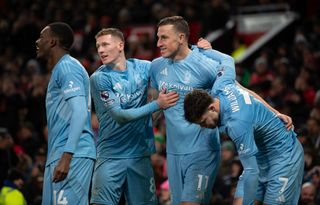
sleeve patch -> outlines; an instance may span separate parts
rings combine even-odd
[[[105,102],[107,102],[107,101],[109,97],[109,93],[106,91],[100,91],[100,99]]]

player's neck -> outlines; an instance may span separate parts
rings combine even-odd
[[[180,46],[180,47],[176,55],[174,56],[173,61],[177,61],[185,59],[191,51],[188,46],[187,44],[183,44],[181,45]]]
[[[58,50],[54,50],[52,53],[52,54],[48,60],[47,65],[48,66],[51,71],[54,67],[65,54],[67,54],[69,53],[62,49],[56,49]]]
[[[125,71],[127,69],[126,64],[126,60],[125,56],[120,56],[116,61],[108,65],[111,66],[113,70],[121,71]]]

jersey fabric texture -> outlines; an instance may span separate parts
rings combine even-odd
[[[44,179],[43,193],[42,200],[42,205],[54,204],[55,205],[72,205],[70,204],[89,205],[89,192],[92,175],[94,164],[94,160],[89,158],[73,158],[71,162],[70,169],[67,178],[60,182],[56,183],[52,183],[54,170],[58,163],[58,161],[56,161],[47,166],[45,170]]]
[[[271,167],[265,166],[264,167],[260,166],[260,172],[259,183],[257,191],[257,200],[262,201],[266,204],[285,205],[294,205],[298,204],[299,199],[301,190],[302,182],[304,171],[304,162],[303,149],[300,143],[297,141],[293,145],[292,150],[284,153],[279,156],[277,161],[282,162],[278,164],[274,164]]]
[[[203,151],[194,153],[182,155],[174,155],[168,154],[167,157],[168,167],[171,167],[168,170],[168,176],[170,180],[170,187],[172,199],[172,204],[179,204],[183,201],[188,202],[193,202],[201,204],[209,204],[210,197],[215,179],[220,163],[220,151]]]
[[[90,78],[93,97],[97,115],[100,124],[97,145],[97,158],[129,158],[149,156],[155,151],[153,130],[152,126],[151,113],[141,118],[124,124],[120,124],[110,116],[110,112],[117,107],[124,109],[137,108],[147,104],[147,93],[149,77],[150,62],[136,59],[129,59],[127,62],[127,69],[124,71],[117,71],[106,65],[101,66]]]
[[[159,91],[166,89],[169,91],[174,90],[179,94],[179,99],[176,105],[164,110],[166,122],[167,146],[167,154],[187,154],[199,151],[214,150],[220,150],[219,136],[217,130],[199,128],[200,126],[187,122],[184,117],[183,104],[186,94],[196,88],[200,88],[208,90],[212,89],[215,80],[220,68],[218,60],[217,62],[207,57],[196,48],[193,49],[184,60],[175,61],[161,57],[154,60],[151,65],[151,72],[150,76],[151,80],[151,86]]]
[[[212,95],[220,100],[220,120],[219,128],[220,132],[228,135],[235,143],[240,160],[246,160],[255,155],[259,168],[259,196],[259,200],[263,201],[268,204],[296,204],[300,191],[303,171],[303,149],[297,138],[295,133],[291,130],[287,131],[282,121],[260,101],[241,88],[236,85],[232,82],[227,80],[215,81],[220,84],[221,90],[215,91],[216,95]],[[244,179],[239,180],[239,187],[245,188],[241,184]],[[237,193],[241,193],[241,190],[237,190]]]
[[[147,99],[149,79],[150,62],[136,59],[128,59],[126,62],[126,71],[121,71],[113,70],[109,65],[102,65],[90,78],[94,102],[98,119],[100,124],[99,133],[97,144],[97,160],[93,177],[92,195],[91,202],[101,204],[118,204],[122,193],[125,195],[126,201],[129,205],[142,204],[148,204],[153,205],[157,204],[154,189],[154,185],[153,170],[151,165],[150,156],[155,150],[151,113],[159,109],[159,106],[154,102],[147,104]]]
[[[68,135],[70,132],[70,122],[72,113],[70,111],[70,107],[67,101],[69,99],[78,96],[84,96],[87,102],[87,107],[82,111],[87,113],[89,117],[91,114],[91,99],[89,87],[89,77],[83,66],[75,59],[66,53],[54,67],[52,73],[48,86],[46,98],[46,108],[48,128],[48,152],[46,165],[47,165],[60,158],[63,152],[72,150],[73,157],[86,157],[94,159],[96,158],[96,151],[91,128],[91,118],[88,117],[84,127],[82,129],[82,133],[76,145],[71,145],[76,149],[65,146],[68,140]]]
[[[216,170],[219,165],[220,159],[220,142],[218,129],[204,129],[197,125],[187,122],[184,117],[183,105],[186,94],[196,88],[200,89],[211,90],[217,77],[223,72],[223,65],[229,65],[234,63],[232,57],[223,54],[213,50],[200,50],[194,46],[185,59],[176,61],[171,59],[161,57],[154,60],[151,65],[150,76],[151,86],[159,91],[165,89],[168,91],[175,90],[179,95],[179,99],[176,105],[164,110],[166,125],[168,164],[169,181],[171,188],[173,205],[177,205],[183,201],[192,202],[207,202],[212,194],[203,190],[199,193],[194,186],[198,181],[196,174],[203,175],[208,178],[208,188],[212,187],[216,174]],[[211,159],[206,162],[194,158],[191,160],[183,160],[188,155],[192,154],[197,155],[204,152],[214,153]],[[235,70],[230,69],[225,71],[235,78]],[[196,167],[202,167],[206,171],[200,172]],[[182,159],[184,162],[184,166],[180,165]],[[224,62],[225,58],[227,62]]]
[[[156,190],[153,172],[150,157],[140,157],[138,158],[113,158],[97,160],[95,167],[94,174],[95,176],[92,181],[93,185],[91,203],[98,204],[117,205],[119,202],[123,191],[128,205],[144,204],[153,205],[157,204]]]

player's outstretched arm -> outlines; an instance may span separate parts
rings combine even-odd
[[[294,127],[292,120],[293,119],[289,116],[281,113],[277,110],[275,109],[270,105],[260,96],[253,91],[248,89],[244,87],[239,83],[237,81],[237,85],[241,88],[247,91],[251,94],[256,98],[258,99],[267,107],[272,111],[284,122],[287,129],[288,130],[293,129]]]
[[[124,109],[123,110],[120,106],[116,106],[112,108],[109,112],[111,116],[117,123],[122,124],[141,118],[161,109],[165,109],[174,105],[175,105],[179,97],[179,95],[175,92],[164,93],[167,91],[162,91],[161,93],[160,91],[158,98],[147,104],[138,108]]]

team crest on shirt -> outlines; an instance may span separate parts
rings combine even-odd
[[[191,72],[190,71],[186,71],[184,75],[183,82],[185,84],[189,84],[191,79]]]
[[[105,102],[107,101],[109,97],[109,93],[106,91],[100,91],[100,99]]]
[[[143,81],[140,75],[136,73],[134,75],[134,79],[136,83],[137,86],[140,87],[142,86]]]

